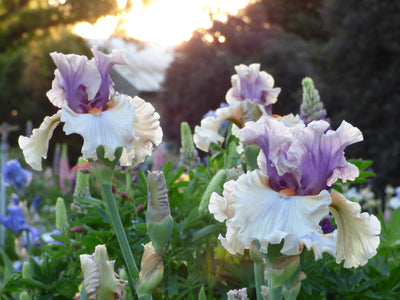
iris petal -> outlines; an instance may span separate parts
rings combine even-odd
[[[238,251],[240,254],[243,249],[249,249],[255,240],[265,247],[269,243],[278,244],[284,239],[284,244],[281,252],[286,255],[291,255],[298,254],[300,239],[304,236],[320,231],[319,221],[328,213],[328,206],[331,201],[330,194],[326,191],[322,191],[319,195],[313,196],[283,196],[271,189],[267,177],[263,176],[260,171],[257,170],[243,175],[235,182],[228,184],[228,191],[224,193],[225,201],[231,207],[223,209],[221,205],[221,199],[214,196],[210,199],[210,206],[215,208],[214,215],[226,216],[227,234],[225,240],[221,237],[224,246],[228,246],[230,251]],[[234,216],[230,211],[228,214],[229,209],[234,209]],[[233,191],[229,191],[233,187]]]
[[[23,152],[25,157],[26,162],[34,169],[40,171],[42,170],[42,165],[41,158],[46,159],[48,150],[49,141],[51,137],[56,126],[60,123],[61,115],[61,109],[54,115],[45,117],[44,120],[38,129],[33,129],[31,137],[20,136],[18,140],[19,145]]]
[[[132,164],[132,160],[135,160],[137,164],[143,162],[146,156],[151,155],[154,145],[158,146],[161,143],[163,135],[159,120],[160,117],[151,104],[136,96],[135,98],[130,98],[130,102],[136,106],[136,116],[132,126],[135,133],[135,138],[131,140],[131,147],[126,147],[123,152],[120,160],[121,166],[128,166]]]
[[[196,126],[193,139],[195,144],[197,148],[203,151],[208,152],[211,143],[222,144],[224,137],[219,134],[219,129],[221,125],[224,121],[230,121],[241,122],[242,118],[242,108],[240,103],[236,103],[216,110],[216,116],[206,117],[201,122],[201,126]]]
[[[65,122],[64,130],[67,135],[74,133],[81,135],[84,141],[82,148],[82,154],[84,158],[90,158],[96,160],[97,156],[96,150],[99,146],[103,146],[105,150],[105,157],[111,160],[115,159],[114,153],[117,148],[121,147],[125,147],[128,151],[132,150],[132,141],[135,137],[132,125],[136,117],[135,112],[135,105],[129,101],[130,97],[122,95],[113,97],[110,101],[108,109],[97,115],[91,114],[80,114],[76,113],[65,104],[62,109],[63,110],[61,121]]]
[[[379,221],[374,215],[370,215],[367,213],[360,213],[361,209],[360,205],[358,203],[347,200],[344,196],[337,192],[331,192],[332,202],[330,206],[330,210],[334,217],[337,225],[337,244],[336,242],[337,254],[336,260],[338,264],[344,259],[344,267],[347,268],[356,267],[365,265],[370,258],[374,256],[377,252],[376,250],[380,241],[379,235],[381,230],[381,225]]]

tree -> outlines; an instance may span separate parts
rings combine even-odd
[[[308,62],[309,58],[306,48],[306,44],[298,37],[291,33],[287,33],[277,26],[270,26],[266,22],[266,17],[260,2],[249,6],[239,16],[229,16],[226,23],[215,21],[210,29],[197,31],[190,40],[178,48],[176,58],[168,70],[163,91],[160,95],[159,101],[162,105],[161,115],[167,139],[179,142],[179,125],[182,121],[186,121],[193,127],[199,124],[204,114],[209,110],[218,108],[221,102],[225,102],[225,94],[231,86],[230,78],[235,73],[234,66],[241,64],[261,63],[261,69],[271,74],[275,79],[275,85],[282,88],[278,103],[274,107],[274,113],[284,114],[292,112],[298,112],[301,101],[301,79],[307,75],[311,77],[314,73]]]
[[[323,12],[323,16],[330,34],[330,40],[327,47],[321,53],[318,65],[318,70],[320,77],[324,83],[320,88],[321,96],[333,121],[337,125],[340,120],[345,119],[362,130],[365,141],[350,148],[351,155],[374,160],[373,169],[378,173],[374,185],[383,191],[385,184],[391,183],[396,186],[400,185],[400,171],[398,167],[400,163],[400,129],[398,125],[400,117],[400,80],[398,73],[400,66],[400,23],[398,19],[400,8],[400,2],[372,0],[364,0],[355,2],[342,0],[327,1]]]

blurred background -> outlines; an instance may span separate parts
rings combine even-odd
[[[107,53],[116,48],[124,49],[131,66],[116,66],[111,74],[118,91],[132,96],[137,95],[152,103],[160,113],[166,142],[170,152],[179,151],[180,123],[185,120],[194,128],[209,110],[218,108],[231,84],[230,77],[235,74],[234,65],[260,63],[261,69],[275,77],[275,86],[283,88],[273,112],[279,114],[298,113],[302,99],[301,80],[306,76],[312,77],[324,103],[333,127],[337,128],[343,119],[360,128],[364,135],[364,142],[348,147],[347,157],[373,160],[372,170],[378,175],[371,182],[374,189],[382,192],[387,184],[400,186],[400,1],[378,0],[347,1],[343,0],[146,0],[1,0],[0,8],[0,122],[18,126],[18,130],[11,132],[8,138],[11,147],[17,147],[18,136],[29,131],[28,120],[36,129],[46,115],[52,115],[57,109],[46,99],[46,93],[51,87],[55,67],[48,54],[54,51],[92,56],[89,48],[96,46]],[[49,157],[57,142],[68,141],[71,161],[77,161],[82,142],[79,136],[65,139],[61,127],[55,131],[56,138],[51,141]]]

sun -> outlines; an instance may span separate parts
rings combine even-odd
[[[215,18],[225,22],[228,14],[237,14],[238,10],[246,6],[250,0],[167,0],[154,0],[144,7],[141,0],[133,0],[132,10],[129,12],[118,17],[113,17],[109,16],[101,19],[95,24],[81,23],[74,28],[74,32],[86,38],[99,39],[107,39],[114,31],[117,25],[131,37],[142,41],[153,42],[166,46],[173,46],[190,39],[194,30],[198,28],[209,28],[212,24],[210,14]],[[123,1],[119,0],[119,5],[123,5]]]

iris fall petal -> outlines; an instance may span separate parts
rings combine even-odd
[[[34,169],[40,171],[42,170],[42,158],[46,159],[48,150],[49,141],[51,137],[56,126],[60,123],[61,117],[61,109],[57,113],[52,116],[45,117],[42,123],[39,128],[33,130],[31,137],[20,136],[18,140],[19,145],[22,150],[25,157],[26,162]]]
[[[337,244],[336,242],[337,254],[336,260],[338,264],[344,259],[344,267],[347,268],[356,267],[365,265],[370,258],[374,256],[377,252],[376,250],[380,241],[379,235],[381,231],[381,225],[379,221],[374,215],[370,215],[365,212],[360,214],[361,208],[358,203],[347,200],[344,196],[337,192],[331,192],[332,202],[330,206],[330,210],[334,217],[337,225]]]

